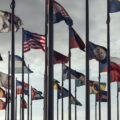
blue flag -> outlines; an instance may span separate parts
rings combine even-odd
[[[109,0],[109,13],[119,12],[120,10],[120,0]]]
[[[15,72],[16,74],[21,73],[22,73],[22,58],[20,56],[16,55],[15,56]],[[33,73],[33,71],[29,69],[28,68],[26,65],[25,60],[24,63],[24,73],[28,73],[29,70],[29,73]],[[11,58],[11,56],[9,57]],[[10,60],[11,60],[12,59],[10,59]],[[11,66],[10,65],[10,67],[11,67]]]
[[[102,63],[106,63],[107,61],[107,49],[105,47],[98,45],[95,44],[91,42],[89,42],[89,59],[95,59]]]

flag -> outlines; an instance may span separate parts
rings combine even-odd
[[[101,91],[99,96],[99,94],[96,94],[96,102],[99,102],[99,98],[101,102],[107,102],[108,100],[108,95],[107,91]]]
[[[84,78],[81,78],[81,80],[76,80],[75,82],[75,86],[78,87],[85,85],[85,79]],[[84,81],[82,80],[84,79]]]
[[[99,82],[95,81],[89,81],[90,87],[90,94],[97,94],[101,91],[104,91],[106,86],[106,83],[102,82],[100,84],[100,91],[99,88]]]
[[[53,53],[53,64],[65,64],[69,61],[69,57],[66,56],[54,50]],[[47,55],[47,64],[48,62],[48,53]]]
[[[24,48],[24,52],[27,52],[31,50],[32,49],[43,49],[41,50],[45,51],[45,37],[46,36],[35,33],[33,33],[29,31],[25,30],[23,30],[23,34]]]
[[[120,82],[120,73],[119,72],[115,70],[111,70],[110,73],[110,82]]]
[[[0,10],[0,31],[1,33],[8,32],[12,30],[11,23],[12,25],[12,14],[6,11],[4,11]],[[23,24],[22,21],[18,16],[14,16],[14,30],[16,33],[22,24]]]
[[[6,96],[5,92],[1,87],[0,89],[0,98],[6,98]]]
[[[3,61],[3,59],[0,53],[0,61]]]
[[[79,48],[84,51],[85,51],[85,45],[81,38],[79,36],[76,32],[72,27],[69,27],[70,31],[70,49],[75,48]]]
[[[58,90],[58,87],[60,82],[58,80],[54,79],[54,90]]]
[[[63,80],[68,79],[69,79],[69,68],[71,70],[71,79],[75,79],[76,81],[80,81],[79,80],[83,83],[81,84],[85,84],[85,75],[76,71],[72,69],[71,69],[67,66],[63,64],[63,71],[62,69],[63,73],[62,71],[63,75]]]
[[[97,45],[91,42],[89,42],[89,59],[95,59],[99,61],[101,63],[106,63],[107,61],[107,49],[106,48],[99,45]]]
[[[16,85],[17,89],[17,94],[22,94],[22,82],[17,80],[16,83],[17,81],[17,87]],[[28,84],[24,82],[24,94],[26,94],[27,95],[29,90],[28,89]]]
[[[120,82],[117,82],[118,86],[118,87],[117,89],[119,93],[120,91]]]
[[[6,102],[4,102],[4,101],[0,99],[0,110],[2,110],[6,109]]]
[[[57,95],[57,98],[60,99],[62,98],[62,87],[59,86],[57,93],[58,91]],[[63,98],[66,97],[70,96],[69,95],[69,91],[65,88],[63,86]]]
[[[27,109],[27,103],[24,98],[24,109]],[[23,105],[22,101],[22,97],[20,97],[20,104],[22,109],[22,103]]]
[[[72,104],[76,105],[74,104],[81,106],[83,105],[76,99],[75,98],[74,96],[71,96],[71,104]]]
[[[120,0],[109,0],[109,13],[119,12],[120,10]]]
[[[115,70],[119,72],[120,72],[120,58],[114,57],[110,57],[110,70]],[[103,64],[100,63],[100,72],[107,72],[107,63]]]
[[[0,87],[4,87],[4,88],[8,89],[8,74],[1,72],[0,73]],[[11,88],[11,81],[12,79],[10,75],[9,84],[9,88]]]
[[[15,73],[18,74],[22,73],[22,58],[20,56],[16,55],[15,56]],[[33,71],[29,69],[26,65],[25,60],[24,63],[24,73],[28,73],[29,70],[29,73],[33,73]],[[12,58],[10,54],[10,62],[11,62],[11,58]],[[10,71],[11,69],[11,64],[10,65]]]
[[[66,11],[58,2],[54,1],[53,2],[53,23],[57,23],[64,20],[67,25],[72,26],[73,25],[73,21],[72,20]],[[47,3],[48,5],[49,7],[49,2]]]
[[[32,93],[32,100],[36,100],[43,99],[42,92],[37,90],[34,88],[33,87],[31,91]]]

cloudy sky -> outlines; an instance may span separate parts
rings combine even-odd
[[[23,28],[27,30],[41,34],[45,34],[45,12],[44,14],[45,5],[43,0],[16,0],[15,14],[21,18],[23,22]],[[89,4],[90,20],[90,41],[105,47],[107,46],[107,33],[106,35],[107,29],[106,21],[107,13],[106,15],[107,7],[107,0],[91,0]],[[73,21],[73,26],[85,43],[85,0],[60,0],[56,2],[58,2],[63,6],[71,17]],[[43,91],[44,59],[44,52],[41,50],[32,50],[24,54],[25,58],[26,64],[30,64],[30,68],[35,72],[30,75],[30,84],[38,90]],[[54,25],[54,49],[59,52],[64,54],[64,55],[68,56],[68,27],[64,21]],[[119,41],[119,36],[120,26],[119,22],[120,18],[120,13],[118,12],[110,15],[111,19],[110,25],[111,51],[111,56],[120,57],[119,50],[120,46]],[[8,58],[8,51],[11,51],[11,32],[7,33],[0,33],[0,52],[4,60],[3,62],[0,62],[0,71],[7,73],[8,69],[7,70]],[[85,53],[77,49],[72,49],[72,68],[80,72],[85,74]],[[85,86],[77,88],[77,92],[78,100],[84,105],[81,107],[77,107],[78,111],[78,115],[77,118],[83,120],[85,119]],[[35,120],[39,120],[43,118],[43,101],[33,101],[33,117]],[[111,84],[112,91],[111,89],[112,103],[112,120],[117,120],[116,115],[117,117],[116,90],[116,83]],[[98,81],[98,63],[94,60],[90,60],[90,79]],[[22,28],[15,35],[15,54],[21,56]],[[10,6],[11,0],[0,0],[0,10],[11,11]],[[91,95],[90,99],[91,120],[95,120],[94,109],[95,111],[95,95]],[[61,65],[54,65],[54,77],[61,82]],[[102,120],[107,120],[107,104],[102,102]],[[67,98],[64,99],[64,104],[66,104],[64,108],[65,113],[64,114],[64,119],[68,119],[68,113]],[[101,81],[106,82],[107,80],[106,73],[101,73]],[[55,90],[54,108],[55,112],[54,113],[56,120],[56,92]],[[0,120],[4,120],[4,111],[0,111]],[[64,83],[64,87],[68,89],[68,82],[67,79]],[[72,80],[72,94],[74,94],[74,80]],[[74,104],[72,107],[72,119],[74,120]],[[21,75],[16,75],[16,76],[21,82]],[[27,81],[27,75],[25,75],[25,81]],[[19,120],[19,109],[18,111],[18,120]],[[61,101],[61,99],[59,102],[61,106]],[[60,107],[59,111],[61,112],[61,107]]]

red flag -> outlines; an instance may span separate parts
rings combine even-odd
[[[66,56],[56,51],[54,51],[53,55],[54,53],[53,63],[56,64],[65,64],[69,61],[69,57]]]
[[[65,64],[69,61],[69,57],[66,56],[54,50],[53,53],[54,57],[53,55],[53,64]],[[47,64],[48,62],[48,51],[47,53]]]
[[[6,102],[4,102],[4,101],[0,99],[0,110],[6,109]]]
[[[69,30],[70,28],[70,49],[75,48],[79,48],[84,51],[85,51],[85,45],[81,38],[80,37],[73,28],[70,27]]]
[[[120,73],[119,72],[115,70],[111,70],[110,73],[110,81],[113,82],[120,82]]]

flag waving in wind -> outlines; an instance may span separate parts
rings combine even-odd
[[[12,14],[6,11],[4,11],[0,10],[0,32],[4,32],[2,33],[11,31],[12,27],[11,29],[12,19]],[[22,24],[23,24],[21,19],[19,17],[15,16],[14,17],[14,30],[16,33]]]
[[[20,56],[17,55],[15,55],[15,72],[16,74],[22,73],[22,58]],[[29,70],[29,73],[33,73],[33,71],[29,69],[28,68],[26,65],[25,61],[24,61],[24,73],[28,73]],[[10,56],[10,58],[12,57]],[[12,65],[10,64],[10,65]],[[11,60],[11,59],[10,59]],[[11,67],[11,66],[10,66]],[[10,70],[11,70],[11,69]]]
[[[54,0],[53,3],[53,22],[56,23],[57,23],[64,20],[67,25],[72,26],[73,25],[73,21],[72,20],[66,11],[59,3]],[[49,5],[49,2],[46,3]]]
[[[85,45],[81,38],[79,36],[76,32],[72,27],[69,27],[70,31],[70,49],[75,48],[79,48],[84,51],[85,51]]]
[[[71,70],[71,79],[75,79],[76,81],[80,81],[83,82],[81,83],[85,85],[85,75],[72,69]],[[63,75],[63,80],[68,79],[69,79],[69,69],[71,69],[67,66],[63,64],[63,71],[62,69],[63,73],[62,71]]]
[[[5,92],[1,87],[0,89],[0,98],[6,98],[6,96]]]
[[[109,13],[119,12],[120,10],[120,0],[109,0]]]
[[[2,110],[6,109],[6,102],[4,102],[4,101],[0,99],[0,110]]]
[[[33,33],[29,31],[25,30],[23,30],[23,34],[24,48],[24,52],[27,52],[31,50],[32,49],[41,49],[44,51],[46,50],[44,49],[45,47],[45,37],[46,36],[35,33]]]
[[[106,48],[99,45],[97,45],[91,42],[89,42],[89,59],[95,59],[102,63],[106,63],[107,61],[107,49]]]

